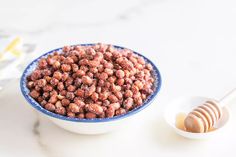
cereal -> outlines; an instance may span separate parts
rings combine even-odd
[[[99,66],[100,62],[96,60],[92,60],[90,61],[89,61],[88,65],[92,68]]]
[[[86,73],[82,70],[78,70],[77,72],[76,70],[76,75],[80,77],[84,76],[85,74]]]
[[[108,109],[106,111],[106,117],[110,118],[114,116],[115,115],[115,111],[114,107],[110,107],[112,106],[108,107]]]
[[[73,78],[70,77],[69,76],[65,82],[65,86],[67,86],[67,87],[71,85],[73,82]]]
[[[57,89],[60,91],[62,91],[64,89],[64,85],[63,82],[59,82],[57,85]]]
[[[120,86],[124,85],[125,80],[122,78],[121,78],[117,80],[116,83],[116,84]]]
[[[41,78],[42,72],[40,70],[36,70],[33,72],[32,73],[30,77],[31,80],[33,81],[37,80]]]
[[[63,80],[61,81],[66,81],[69,76],[69,74],[67,73],[63,73],[61,79]]]
[[[83,106],[84,108],[85,104],[82,100],[78,99],[75,98],[74,101],[74,103],[78,105],[78,106],[82,108]]]
[[[50,95],[50,96],[57,95],[59,93],[57,91],[53,89],[50,93],[49,91]]]
[[[67,88],[68,91],[70,92],[74,92],[76,89],[76,87],[72,85],[69,85]]]
[[[41,74],[44,76],[48,76],[52,74],[52,73],[49,69],[45,69],[41,71]]]
[[[140,91],[143,87],[143,83],[140,81],[138,80],[134,82],[134,86],[135,84],[139,89]]]
[[[63,62],[66,64],[73,64],[74,62],[74,60],[70,57],[66,57]]]
[[[71,70],[71,66],[68,64],[62,64],[61,69],[63,72],[69,72]]]
[[[116,95],[115,96],[119,99],[122,99],[123,98],[123,94],[121,92],[117,91],[113,93]]]
[[[122,70],[117,70],[116,72],[116,76],[119,78],[123,78],[125,75],[124,71]]]
[[[66,96],[67,91],[65,90],[63,90],[59,92],[60,95],[65,96]]]
[[[105,107],[110,105],[110,101],[108,100],[104,100],[103,103],[104,108]]]
[[[53,87],[50,85],[48,84],[44,86],[43,89],[45,92],[49,92],[53,90]]]
[[[133,96],[133,92],[130,90],[126,90],[124,96],[128,98],[128,97],[132,97]]]
[[[40,60],[38,64],[39,68],[41,69],[45,69],[47,67],[47,63],[46,58],[45,60],[44,58]]]
[[[83,119],[85,117],[84,113],[79,113],[77,117],[78,118]]]
[[[45,109],[49,110],[50,111],[55,111],[55,107],[52,103],[48,103],[45,105]]]
[[[40,93],[38,91],[34,90],[33,89],[30,93],[30,96],[36,99],[37,98],[39,97]]]
[[[61,80],[62,78],[62,73],[58,71],[56,71],[55,73],[54,71],[53,78],[54,78],[58,80]]]
[[[44,107],[47,103],[47,102],[48,101],[44,100],[40,102],[40,105]]]
[[[91,96],[91,97],[93,101],[97,101],[99,97],[98,93],[94,92]]]
[[[99,75],[99,79],[102,80],[106,80],[108,78],[108,74],[105,72],[103,72]]]
[[[109,101],[113,103],[118,102],[118,98],[114,95],[112,94],[113,95],[109,95],[108,100],[109,98]]]
[[[48,99],[50,95],[49,92],[44,92],[42,96],[46,101]]]
[[[115,112],[117,116],[120,115],[127,113],[125,112],[127,111],[123,108],[119,108],[119,109],[115,111],[117,112]]]
[[[151,64],[147,64],[143,58],[135,54],[130,50],[123,50],[117,49],[110,45],[101,44],[97,44],[92,46],[66,46],[61,50],[64,52],[55,52],[45,58],[39,59],[38,66],[27,78],[27,86],[30,91],[29,95],[39,103],[43,107],[47,110],[61,115],[73,118],[89,119],[100,118],[110,118],[115,116],[122,115],[142,105],[153,92],[153,84],[155,80],[152,75],[153,68]]]
[[[75,96],[76,95],[72,92],[67,92],[66,96],[69,100],[73,100]]]
[[[27,83],[27,87],[30,89],[32,89],[34,87],[34,83],[35,82],[31,81]]]
[[[87,108],[89,112],[95,113],[97,115],[101,114],[103,111],[103,109],[100,105],[96,104],[89,104]]]
[[[71,112],[72,111],[67,111],[67,116],[71,118],[74,118],[75,117],[75,113]]]
[[[46,85],[47,81],[45,79],[41,79],[37,81],[37,85],[40,87],[44,87]]]
[[[63,107],[59,107],[55,109],[55,113],[62,115],[65,115],[66,111],[67,110]]]
[[[114,108],[116,110],[120,108],[120,103],[113,103],[109,105]]]
[[[59,82],[59,80],[55,78],[53,78],[50,80],[50,84],[53,86],[57,86]]]
[[[55,69],[59,69],[61,65],[62,64],[58,61],[55,61],[53,64],[53,68]]]
[[[132,108],[133,104],[134,103],[132,98],[128,97],[130,98],[126,98],[128,99],[124,100],[123,105],[126,110],[130,110]]]
[[[50,103],[55,104],[56,103],[58,98],[57,99],[57,95],[52,95],[49,100]]]
[[[84,97],[84,90],[80,89],[79,89],[75,92],[76,96],[78,96],[82,98]]]
[[[87,119],[91,119],[96,118],[96,114],[91,112],[87,112],[85,115],[85,116]]]
[[[103,101],[107,99],[109,95],[109,92],[104,92],[99,94],[99,99]]]
[[[70,104],[70,100],[66,99],[62,99],[61,103],[62,103],[63,106],[68,106]]]
[[[89,87],[85,92],[85,97],[88,97],[92,95],[96,90],[96,89],[95,85],[93,85]]]
[[[83,76],[82,79],[82,83],[85,84],[89,85],[92,84],[92,79],[88,76]]]
[[[106,74],[110,76],[113,75],[113,70],[109,68],[105,68],[104,71],[106,73],[108,73]]]
[[[56,109],[57,108],[62,107],[62,105],[61,101],[57,101],[55,104]]]
[[[69,106],[69,110],[74,113],[78,113],[80,109],[80,108],[77,104],[73,103],[70,103]]]

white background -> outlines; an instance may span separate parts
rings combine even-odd
[[[65,45],[80,43],[103,42],[124,46],[141,53],[153,60],[160,70],[163,78],[163,83],[161,91],[153,104],[145,110],[143,118],[129,125],[125,129],[104,135],[94,136],[75,135],[53,125],[49,120],[35,112],[25,101],[19,92],[19,80],[8,81],[7,88],[0,92],[0,156],[4,157],[25,156],[43,157],[90,156],[116,157],[127,156],[194,156],[213,156],[217,157],[224,156],[235,156],[236,134],[235,118],[236,104],[232,104],[231,109],[232,114],[230,127],[220,135],[210,140],[198,141],[188,140],[177,135],[167,126],[162,116],[166,105],[177,97],[185,95],[197,95],[210,97],[218,99],[231,89],[236,87],[236,1],[232,0],[138,0],[119,0],[115,1],[109,0],[23,0],[19,1],[5,0],[0,0],[0,34],[6,34],[19,35],[29,42],[36,44],[37,48],[33,56],[27,58],[26,63],[37,56],[50,50]]]

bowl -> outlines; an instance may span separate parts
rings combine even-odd
[[[230,112],[227,106],[225,106],[222,108],[222,112],[223,112],[222,116],[218,121],[213,127],[216,128],[215,130],[204,133],[193,133],[185,131],[176,127],[176,116],[181,113],[182,115],[182,113],[186,115],[193,110],[193,109],[202,104],[208,100],[213,100],[213,99],[205,97],[199,96],[185,96],[187,97],[182,97],[178,98],[170,103],[166,108],[164,115],[166,121],[169,126],[178,134],[186,138],[193,139],[208,139],[214,137],[216,137],[218,135],[223,135],[223,131],[224,132],[226,127],[228,124],[230,117]]]
[[[29,95],[29,90],[26,85],[26,79],[29,74],[35,69],[39,60],[51,54],[55,51],[62,52],[62,48],[57,48],[46,53],[36,59],[29,64],[24,71],[20,81],[20,85],[21,91],[24,97],[31,106],[51,120],[54,123],[60,127],[72,132],[82,134],[101,134],[127,126],[130,120],[134,119],[135,121],[135,115],[139,115],[137,114],[142,111],[144,112],[144,109],[149,106],[157,95],[160,89],[161,85],[161,77],[160,73],[158,69],[155,65],[154,63],[144,56],[134,51],[133,52],[138,55],[143,57],[147,63],[150,63],[153,67],[153,75],[155,79],[154,87],[154,91],[140,107],[136,108],[129,112],[125,114],[117,116],[110,118],[101,118],[87,119],[73,118],[57,114],[49,111],[45,109],[38,103],[32,98]],[[80,44],[78,45],[85,46],[92,46],[96,44]],[[120,49],[128,49],[123,47],[122,47],[114,45],[113,45],[115,48]],[[74,46],[76,45],[71,45]]]

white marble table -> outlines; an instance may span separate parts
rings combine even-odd
[[[28,57],[27,61],[49,50],[63,45],[81,43],[102,42],[120,45],[130,48],[142,53],[153,60],[159,66],[163,79],[163,84],[160,94],[153,104],[147,109],[145,118],[129,125],[125,129],[104,135],[92,136],[79,135],[71,133],[57,127],[27,104],[20,93],[18,80],[9,81],[6,88],[0,92],[0,157],[7,157],[36,157],[99,156],[110,156],[114,157],[129,156],[187,156],[200,157],[213,156],[217,157],[224,156],[235,156],[236,134],[235,116],[236,110],[236,103],[231,107],[232,115],[231,125],[220,135],[210,140],[198,141],[191,141],[176,135],[166,124],[163,119],[163,112],[168,102],[180,96],[187,95],[198,95],[219,98],[226,92],[236,86],[236,44],[236,2],[232,0],[227,1],[213,0],[147,0],[113,1],[83,0],[59,1],[37,0],[6,1],[0,0],[0,34],[16,34],[22,36],[25,40],[36,44],[37,48],[33,56]]]

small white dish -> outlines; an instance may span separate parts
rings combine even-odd
[[[198,106],[202,104],[207,100],[212,100],[212,99],[205,97],[194,96],[192,97],[182,97],[175,100],[170,103],[167,107],[165,111],[164,116],[166,121],[173,130],[178,134],[184,137],[191,139],[206,139],[221,133],[225,128],[228,123],[230,118],[230,114],[229,110],[226,106],[222,107],[223,114],[221,118],[214,126],[215,130],[205,133],[193,133],[185,131],[176,127],[176,116],[181,113],[185,113],[186,115],[191,111]]]

